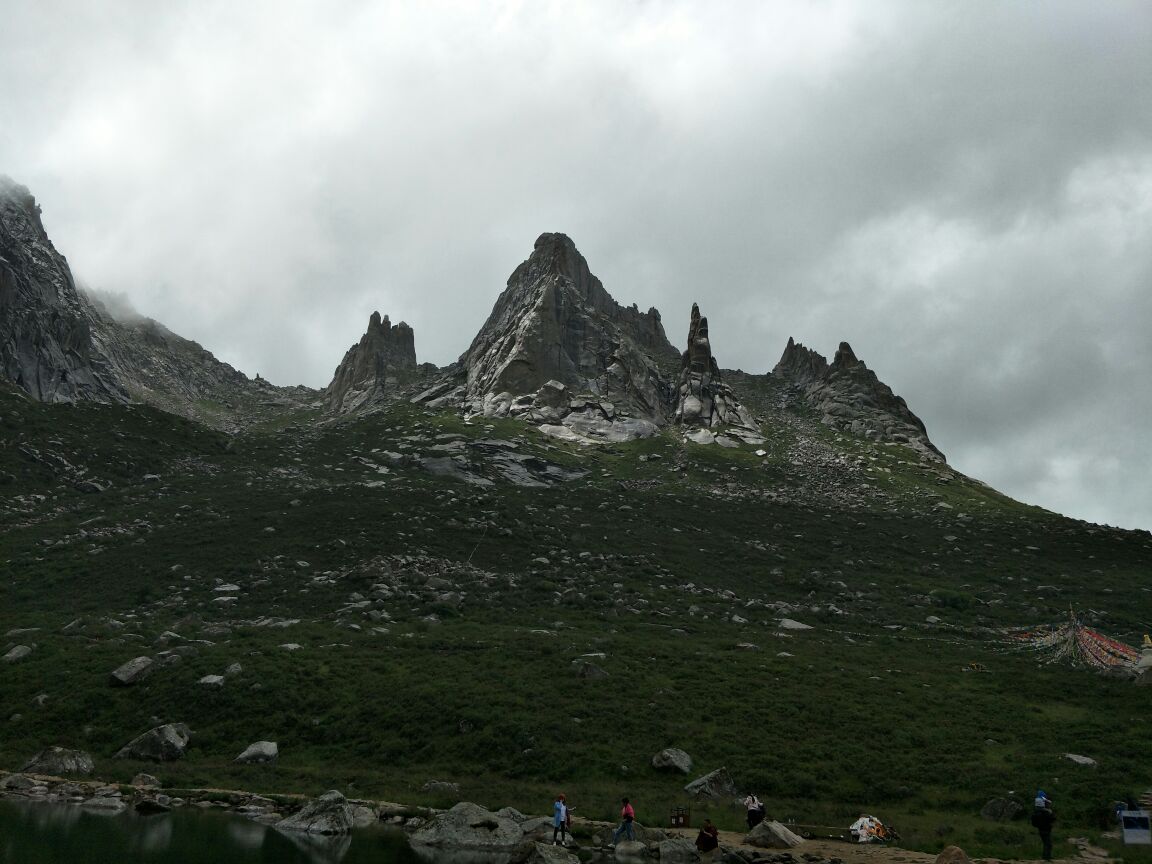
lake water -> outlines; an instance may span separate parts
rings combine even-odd
[[[167,814],[143,816],[130,810],[116,816],[94,813],[75,805],[0,799],[0,863],[8,864],[190,864],[382,864],[429,864],[414,854],[403,833],[374,828],[358,830],[349,836],[329,839],[286,834],[233,814],[185,807]]]

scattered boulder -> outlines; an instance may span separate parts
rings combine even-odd
[[[964,851],[959,846],[951,845],[941,851],[935,860],[935,864],[970,864],[970,860]]]
[[[628,841],[624,840],[614,846],[614,855],[617,860],[623,860],[634,861],[646,859],[648,850],[644,842],[637,841]]]
[[[207,675],[202,677],[198,680],[198,684],[209,689],[222,689],[224,685],[225,679],[222,675]]]
[[[564,847],[542,842],[533,842],[523,864],[578,864],[579,860],[577,856]]]
[[[582,658],[578,658],[572,661],[572,667],[575,672],[577,677],[583,679],[600,679],[608,677],[608,673],[600,667]]]
[[[354,819],[352,809],[345,797],[339,791],[331,790],[305,804],[298,812],[275,823],[275,827],[280,830],[325,835],[346,834],[352,830]]]
[[[249,745],[234,761],[243,764],[256,764],[274,762],[278,757],[278,743],[270,741],[258,741]]]
[[[140,788],[158,788],[162,785],[157,778],[149,774],[141,772],[135,775],[132,779],[130,785]]]
[[[696,799],[705,799],[718,800],[735,797],[738,793],[735,782],[726,768],[721,767],[691,782],[684,787],[684,791]]]
[[[745,838],[744,842],[748,845],[764,848],[782,849],[793,848],[802,844],[803,839],[778,821],[766,821],[758,824],[753,829]]]
[[[1064,758],[1078,765],[1089,767],[1097,767],[1098,764],[1096,760],[1086,756],[1070,753],[1063,754]]]
[[[91,775],[94,769],[94,764],[91,756],[83,751],[65,749],[57,746],[53,746],[43,750],[22,767],[21,771],[32,773],[59,776],[86,776]]]
[[[691,864],[701,859],[700,855],[692,840],[681,837],[677,837],[662,841],[658,845],[658,853],[661,864]]]
[[[15,663],[25,658],[31,654],[34,649],[30,646],[21,644],[13,647],[2,657],[3,661],[9,663]]]
[[[445,848],[500,852],[510,852],[517,848],[523,838],[523,830],[515,821],[501,817],[473,803],[460,802],[448,810],[433,817],[412,835],[411,844]]]
[[[154,761],[172,761],[182,758],[190,740],[191,732],[186,724],[178,723],[158,726],[132,740],[114,755],[114,758]]]
[[[131,686],[145,679],[152,671],[155,662],[149,656],[139,656],[123,664],[110,674],[110,685],[115,686]]]
[[[1023,805],[1014,799],[1000,797],[989,800],[981,809],[980,814],[982,818],[992,821],[1008,821],[1015,818],[1024,811]]]
[[[690,774],[693,763],[691,757],[683,750],[676,748],[666,748],[653,756],[651,762],[653,768],[660,770],[678,771],[684,774]]]

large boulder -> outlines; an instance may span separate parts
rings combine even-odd
[[[278,742],[266,741],[257,741],[247,747],[234,761],[243,764],[255,764],[273,762],[278,758]]]
[[[744,844],[763,848],[784,849],[791,848],[801,845],[805,840],[778,821],[765,821],[755,826],[753,830],[745,837]]]
[[[11,663],[19,662],[28,656],[33,652],[33,647],[26,645],[16,645],[9,650],[2,658],[4,662]]]
[[[651,762],[652,767],[659,770],[677,771],[684,774],[690,774],[693,763],[691,757],[683,750],[676,748],[666,748],[653,756]]]
[[[725,767],[721,767],[691,782],[684,787],[684,791],[697,800],[718,800],[732,798],[739,794],[736,785],[731,775]]]
[[[351,831],[354,823],[354,814],[344,795],[335,790],[330,790],[317,798],[309,801],[296,813],[275,823],[276,828],[282,830],[324,835],[346,834]]]
[[[970,860],[965,852],[959,846],[951,845],[941,851],[935,860],[934,864],[970,864]]]
[[[412,835],[411,844],[452,849],[465,849],[481,851],[513,851],[520,843],[523,837],[521,826],[514,821],[497,815],[474,803],[460,802],[448,810],[433,817]]]
[[[578,864],[579,860],[577,856],[563,846],[555,846],[550,843],[540,842],[533,842],[531,848],[528,852],[523,864]]]
[[[661,864],[692,864],[700,859],[700,854],[691,840],[681,837],[675,837],[658,843],[658,853]]]
[[[191,733],[188,726],[182,723],[175,723],[158,726],[132,740],[113,756],[118,759],[130,759],[146,761],[172,761],[182,758],[190,740]]]
[[[92,774],[95,767],[91,756],[83,751],[65,749],[54,745],[42,751],[25,764],[20,770],[28,773],[43,774],[58,776],[86,776]]]
[[[154,663],[151,657],[141,656],[128,661],[110,673],[109,683],[113,686],[131,686],[145,679],[152,671]]]
[[[630,861],[642,861],[647,858],[648,848],[642,841],[630,841],[624,840],[614,846],[614,855],[617,860]]]

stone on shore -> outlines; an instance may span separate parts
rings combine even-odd
[[[969,864],[969,859],[966,853],[959,847],[954,845],[950,845],[941,851],[935,860],[935,864]]]
[[[118,759],[131,759],[163,762],[176,760],[182,757],[189,743],[191,732],[186,724],[177,723],[158,726],[132,740],[113,756]]]
[[[692,840],[681,837],[676,837],[660,842],[657,847],[661,864],[692,864],[700,859],[700,855]]]
[[[653,756],[651,761],[652,767],[661,770],[678,771],[684,774],[690,774],[693,763],[691,757],[683,750],[676,748],[666,748]]]
[[[411,844],[445,848],[500,852],[515,850],[524,836],[521,826],[512,820],[501,817],[472,802],[460,802],[447,811],[434,816],[411,836]]]
[[[280,830],[326,835],[345,834],[351,831],[354,821],[352,809],[345,798],[339,791],[331,790],[305,804],[300,811],[275,823],[275,827]]]
[[[65,749],[54,745],[42,751],[34,757],[19,770],[24,772],[60,776],[88,776],[94,771],[94,764],[91,756],[83,751]]]
[[[126,662],[111,673],[109,681],[112,686],[131,686],[145,679],[151,672],[155,662],[149,656],[140,656]]]
[[[534,842],[523,864],[578,864],[579,860],[576,855],[563,846],[555,846],[548,842]]]
[[[243,764],[255,764],[272,762],[278,758],[278,743],[270,741],[258,741],[249,745],[234,761]]]
[[[130,785],[141,788],[157,788],[161,786],[160,781],[155,777],[149,774],[141,772],[135,775],[132,779]]]
[[[765,821],[755,826],[753,830],[746,836],[744,842],[748,845],[764,848],[783,849],[792,848],[800,845],[804,842],[802,838],[777,821]]]
[[[614,855],[617,860],[640,861],[646,859],[648,851],[646,844],[639,841],[628,841],[624,840],[617,844],[614,849]]]

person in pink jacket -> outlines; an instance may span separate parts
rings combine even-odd
[[[630,841],[634,840],[633,824],[635,820],[635,812],[627,797],[622,799],[621,820],[620,824],[613,834],[613,846],[618,845],[622,833]]]

